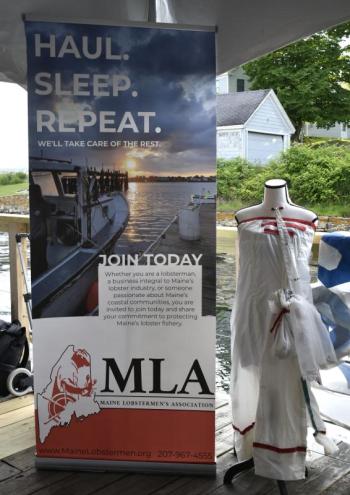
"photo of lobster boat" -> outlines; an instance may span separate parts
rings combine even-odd
[[[41,158],[30,158],[30,165],[31,250],[33,254],[31,264],[33,317],[74,316],[92,314],[97,304],[97,283],[99,255],[112,253],[118,239],[127,226],[129,217],[129,205],[124,193],[128,187],[128,173],[78,166],[64,160]]]

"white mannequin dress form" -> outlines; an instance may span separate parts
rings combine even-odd
[[[273,208],[282,208],[282,217],[296,218],[310,222],[312,222],[317,226],[317,215],[313,212],[304,208],[294,205],[290,200],[286,181],[281,179],[273,179],[268,181],[265,183],[264,194],[264,199],[261,204],[239,210],[236,214],[236,219],[238,223],[251,218],[263,216],[269,217],[269,216],[273,217]]]
[[[276,215],[276,209],[281,213],[285,230],[289,234],[300,278],[296,279],[295,293],[312,302],[308,262],[317,221],[315,213],[290,203],[286,181],[278,179],[266,181],[264,199],[261,204],[240,210],[236,215],[238,226],[240,247],[239,272],[236,297],[232,315],[232,370],[231,389],[234,444],[239,462],[253,457],[256,474],[278,480],[296,480],[305,478],[305,464],[307,424],[313,427],[316,440],[332,449],[333,443],[327,444],[326,430],[308,382],[302,379],[297,357],[293,354],[283,359],[277,357],[273,350],[275,334],[271,333],[272,319],[271,301],[277,290],[287,288],[286,277],[287,268],[283,257]]]

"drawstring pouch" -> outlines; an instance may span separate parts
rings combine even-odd
[[[274,294],[274,299],[269,304],[271,312],[274,316],[273,322],[270,329],[270,333],[273,335],[272,346],[272,353],[281,360],[295,354],[295,348],[293,336],[289,320],[286,316],[290,313],[291,292],[281,289]]]
[[[277,237],[280,243],[288,285],[288,289],[280,289],[274,295],[269,307],[274,315],[270,330],[273,335],[272,351],[275,356],[281,359],[296,354],[301,373],[303,379],[310,381],[319,379],[319,369],[326,369],[338,364],[329,333],[314,305],[303,296],[295,293],[294,287],[299,278],[294,248],[287,229],[279,209],[274,209],[279,234]]]

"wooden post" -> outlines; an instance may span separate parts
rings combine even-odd
[[[24,303],[23,293],[25,292],[25,288],[16,241],[16,233],[27,233],[29,230],[29,217],[26,215],[0,214],[0,231],[9,233],[9,249],[10,271],[11,314],[11,318],[20,320],[22,324],[29,331],[29,326],[25,302]],[[27,239],[21,240],[22,248],[23,258],[26,269],[27,256]]]
[[[25,292],[25,286],[22,271],[19,255],[16,243],[16,233],[22,232],[26,232],[26,224],[11,224],[9,227],[9,247],[10,269],[11,308],[11,315],[12,319],[18,319],[28,332],[29,324],[26,307],[23,295]],[[21,242],[22,255],[24,263],[24,269],[27,270],[27,239],[22,239]]]

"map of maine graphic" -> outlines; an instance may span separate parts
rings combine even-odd
[[[73,415],[79,418],[98,413],[101,410],[98,404],[94,399],[94,386],[96,382],[91,376],[91,355],[84,349],[76,349],[74,345],[68,345],[53,367],[50,376],[50,382],[37,397],[38,407],[38,412],[39,434],[41,443],[43,443],[49,434],[52,428],[58,426],[64,426],[69,424]]]

